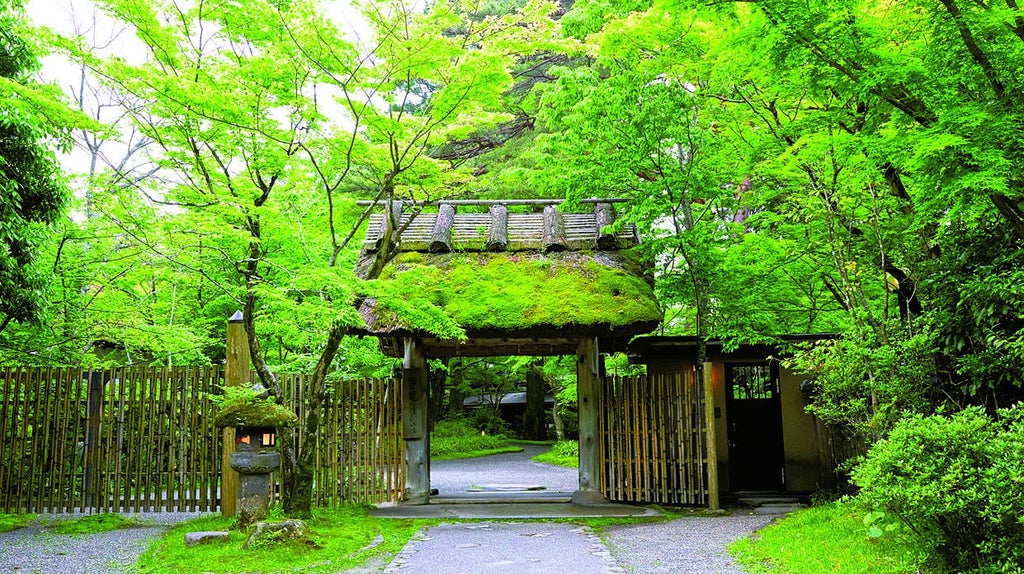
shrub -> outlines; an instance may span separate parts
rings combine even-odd
[[[879,522],[898,519],[924,540],[951,571],[959,572],[1023,572],[1024,558],[1024,406],[1018,405],[1012,409],[1000,411],[997,418],[990,418],[981,408],[969,408],[952,416],[911,416],[895,426],[889,436],[872,446],[863,462],[854,470],[852,478],[861,489],[860,497],[877,511],[868,517]]]
[[[474,409],[471,415],[471,420],[472,424],[476,429],[489,435],[503,435],[508,433],[509,429],[507,424],[501,417],[500,413],[493,409],[486,407]]]
[[[435,425],[431,435],[430,449],[432,458],[450,458],[479,452],[506,448],[510,446],[507,437],[482,434],[464,419],[438,421]]]

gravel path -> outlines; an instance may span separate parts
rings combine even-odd
[[[578,471],[573,468],[567,468],[533,462],[531,457],[549,450],[550,447],[541,445],[524,445],[522,452],[467,459],[432,461],[430,472],[431,488],[436,488],[441,496],[454,496],[465,495],[471,487],[489,485],[521,485],[544,486],[544,492],[562,492],[571,493],[578,489]]]
[[[726,552],[728,544],[751,533],[772,521],[775,516],[741,515],[710,517],[688,517],[660,523],[613,526],[606,531],[603,537],[613,556],[628,573],[647,574],[739,574],[743,572]]]
[[[203,515],[199,513],[141,513],[124,515],[138,518],[144,525],[135,528],[121,529],[103,533],[67,535],[52,533],[50,525],[58,520],[82,517],[76,514],[58,515],[41,515],[26,528],[0,534],[0,572],[8,573],[73,574],[113,574],[131,571],[131,566],[152,540],[158,537],[173,523]]]

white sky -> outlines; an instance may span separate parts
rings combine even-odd
[[[131,31],[96,7],[91,0],[28,0],[26,7],[28,15],[33,24],[48,27],[66,36],[85,36],[87,45],[92,45],[97,55],[110,56],[117,55],[131,64],[140,64],[146,59],[146,51]],[[327,15],[342,30],[346,30],[356,42],[366,41],[370,35],[369,26],[349,0],[324,0]],[[82,71],[62,55],[44,57],[41,75],[44,81],[57,83],[69,94],[83,92]],[[71,153],[62,157],[61,162],[67,173],[88,173],[92,155],[80,147]],[[125,146],[114,142],[106,142],[102,149],[109,162],[117,163],[124,154]],[[101,107],[95,99],[89,98],[89,89],[85,88],[85,111],[93,116]],[[116,108],[103,109],[99,119],[106,121],[112,121],[121,114]]]

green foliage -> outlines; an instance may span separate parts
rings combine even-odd
[[[0,532],[8,532],[22,528],[26,526],[36,518],[36,514],[0,514]]]
[[[481,329],[513,329],[539,326],[608,325],[612,328],[661,319],[661,313],[650,287],[637,273],[636,262],[627,256],[621,261],[584,253],[571,252],[546,254],[462,254],[426,255],[411,252],[399,254],[370,291],[377,299],[378,329],[418,327],[451,336],[455,327]],[[410,315],[412,309],[431,309],[435,316]]]
[[[177,525],[152,544],[138,562],[139,572],[150,574],[192,573],[267,572],[296,571],[323,573],[346,571],[382,561],[397,553],[427,521],[381,519],[369,516],[367,509],[356,507],[317,510],[312,519],[305,520],[309,530],[309,538],[316,544],[305,544],[301,541],[249,549],[242,548],[246,538],[245,533],[233,528],[234,519],[218,517],[204,517]],[[231,532],[227,539],[190,548],[185,547],[184,536],[187,532],[226,530]],[[382,540],[375,544],[378,535]]]
[[[249,386],[225,387],[223,395],[215,395],[211,398],[218,410],[214,420],[216,425],[222,427],[230,426],[235,427],[263,427],[286,428],[295,426],[298,422],[298,418],[296,414],[285,406],[276,403],[274,399]]]
[[[444,459],[467,458],[507,452],[518,452],[523,449],[511,445],[507,437],[502,434],[489,434],[474,427],[470,421],[461,418],[457,419],[437,421],[431,434],[430,444],[431,458]],[[490,409],[477,409],[484,412]]]
[[[741,539],[730,545],[729,551],[749,573],[802,574],[816,572],[828,572],[838,574],[909,574],[928,570],[920,569],[926,563],[927,549],[906,533],[906,528],[897,528],[889,535],[880,539],[870,539],[861,519],[862,509],[851,500],[797,511],[790,514],[759,531],[756,536]]]
[[[901,419],[911,413],[926,413],[931,411],[935,392],[933,378],[935,370],[932,357],[935,342],[926,335],[919,335],[906,340],[896,340],[884,345],[851,337],[817,342],[797,352],[793,359],[788,359],[783,362],[798,372],[809,374],[813,385],[813,402],[808,409],[824,422],[839,428],[851,430],[859,436],[872,441],[883,436]]]
[[[973,227],[961,222],[943,229],[944,247],[949,256],[931,263],[924,285],[932,295],[936,311],[929,316],[929,322],[936,335],[936,346],[940,359],[939,370],[946,379],[953,381],[964,396],[982,398],[995,395],[997,404],[1010,404],[1024,395],[1024,294],[1024,240],[1015,236],[996,221],[986,218]]]
[[[0,319],[5,325],[11,320],[34,322],[40,319],[45,306],[43,296],[49,278],[37,264],[40,249],[50,232],[49,226],[56,222],[63,212],[68,192],[53,151],[56,146],[66,147],[71,114],[64,108],[59,95],[48,86],[42,86],[31,79],[39,65],[26,34],[22,1],[16,0],[0,5]]]
[[[572,468],[578,468],[579,464],[579,446],[578,441],[571,440],[557,442],[549,451],[533,457],[532,460],[543,463]]]
[[[886,519],[904,524],[954,572],[1019,572],[1024,560],[1024,427],[1024,406],[1000,411],[997,418],[989,417],[981,408],[971,407],[953,415],[911,416],[897,424],[887,438],[873,445],[864,461],[854,470],[852,478],[861,489],[860,499],[885,515],[875,515],[873,522],[883,524]]]
[[[95,514],[78,518],[55,520],[48,524],[48,531],[57,534],[67,535],[80,534],[91,534],[107,532],[120,529],[135,528],[143,525],[137,519],[124,517],[117,514]]]

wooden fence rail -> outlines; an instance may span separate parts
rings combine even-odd
[[[686,374],[628,377],[604,377],[602,403],[608,406],[601,414],[601,483],[604,495],[612,501],[653,503],[676,505],[706,505],[708,500],[706,435],[703,431],[699,379],[695,373]]]
[[[0,512],[64,512],[215,511],[219,506],[222,436],[213,424],[214,406],[210,396],[220,393],[224,370],[220,367],[133,367],[93,371],[70,368],[0,367]],[[316,445],[318,462],[313,501],[317,506],[399,500],[403,480],[398,381],[358,381],[332,384]],[[281,375],[293,407],[304,417],[305,376]]]

